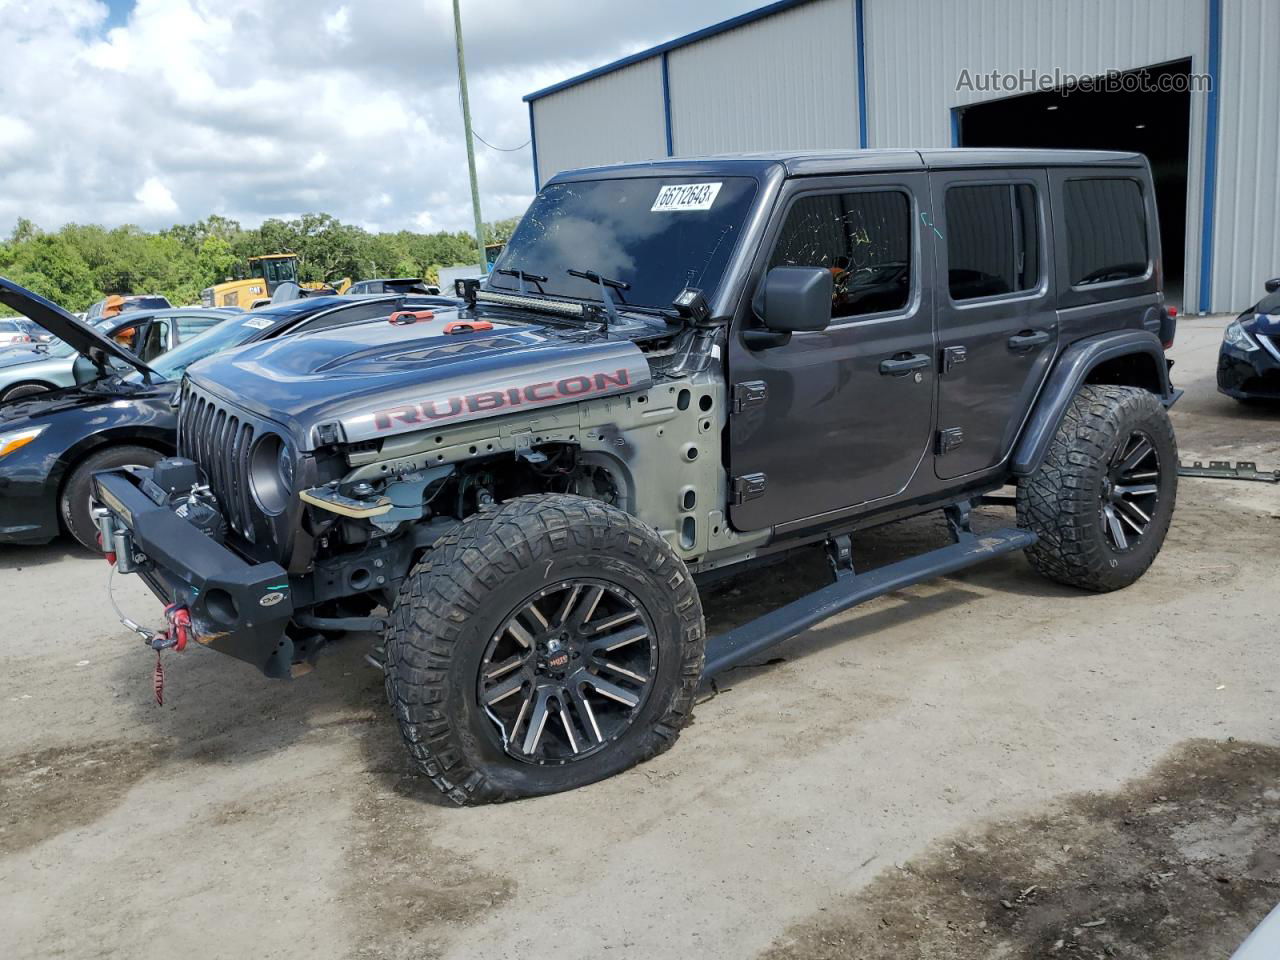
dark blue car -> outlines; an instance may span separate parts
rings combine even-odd
[[[1280,277],[1265,282],[1266,296],[1242,313],[1226,328],[1219,355],[1217,382],[1219,391],[1242,402],[1259,401],[1280,401]]]

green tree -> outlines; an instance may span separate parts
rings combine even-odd
[[[439,267],[474,263],[474,241],[467,232],[414,233],[409,231],[374,234],[324,213],[309,213],[294,219],[273,218],[250,230],[233,220],[216,214],[192,224],[179,224],[151,233],[131,224],[109,228],[95,224],[68,224],[49,234],[27,219],[19,219],[8,239],[0,243],[0,273],[73,310],[81,310],[107,294],[158,293],[177,304],[197,302],[202,289],[230,278],[246,276],[248,257],[274,253],[297,253],[301,280],[337,283],[346,276],[354,280],[388,276],[422,276],[435,281]],[[505,242],[516,221],[502,220],[487,225],[491,242]]]

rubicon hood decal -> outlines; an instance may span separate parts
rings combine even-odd
[[[450,424],[646,388],[652,384],[648,366],[638,348],[630,343],[556,344],[560,348],[555,351],[528,351],[522,361],[512,364],[510,369],[494,370],[480,379],[465,375],[427,384],[340,419],[348,441],[354,442],[419,430],[431,424]],[[521,353],[511,358],[519,361]]]
[[[320,445],[317,427],[337,425],[347,443],[373,440],[475,420],[534,411],[551,406],[646,389],[653,383],[642,349],[628,339],[608,339],[596,331],[564,331],[492,316],[492,330],[446,334],[457,312],[439,309],[434,317],[407,326],[373,322],[282,338],[218,354],[191,366],[186,375],[203,390],[286,427],[303,451]]]

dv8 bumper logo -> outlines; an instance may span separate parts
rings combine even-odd
[[[259,602],[262,607],[271,607],[281,602],[284,598],[286,594],[279,592],[273,592],[267,594],[260,598]]]

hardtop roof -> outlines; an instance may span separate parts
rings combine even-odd
[[[1110,151],[992,148],[947,148],[922,150],[894,149],[779,151],[668,158],[563,171],[549,181],[648,175],[756,175],[771,167],[782,167],[788,176],[837,175],[887,171],[1026,166],[1101,166],[1146,167],[1147,161],[1141,153]]]

